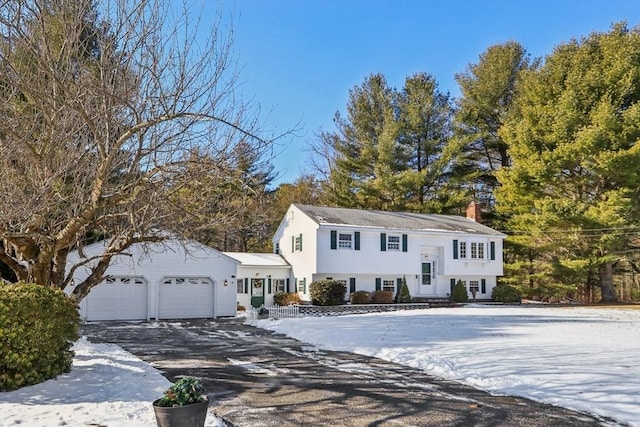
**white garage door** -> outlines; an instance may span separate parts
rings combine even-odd
[[[103,282],[91,289],[90,293],[86,298],[86,309],[85,314],[87,320],[146,320],[148,316],[148,298],[147,283],[143,278],[137,277],[109,277]]]
[[[214,290],[213,281],[208,278],[198,278],[177,277],[175,278],[166,278],[160,283],[158,317],[159,319],[188,318],[210,318],[214,316]]]

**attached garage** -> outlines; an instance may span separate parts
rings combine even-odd
[[[214,283],[210,278],[194,277],[176,277],[163,279],[159,286],[159,295],[158,318],[162,319],[185,318],[205,318],[214,317]]]
[[[238,261],[212,248],[193,241],[168,240],[162,243],[136,244],[129,248],[127,252],[113,258],[105,274],[106,280],[92,289],[80,303],[81,318],[88,321],[208,318],[235,316],[237,307],[235,281]],[[69,254],[69,265],[80,265],[73,277],[75,283],[82,283],[90,273],[92,259],[98,259],[106,247],[106,242],[98,242],[84,248],[81,255],[77,253]]]
[[[85,315],[86,320],[144,320],[148,318],[148,284],[143,278],[137,277],[108,277],[105,281],[94,287],[86,298]]]

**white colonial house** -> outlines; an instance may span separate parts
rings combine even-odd
[[[274,251],[285,259],[292,269],[292,282],[303,300],[310,300],[309,286],[312,282],[327,279],[344,281],[348,294],[357,291],[389,290],[395,293],[405,277],[412,297],[433,298],[445,298],[450,296],[454,284],[460,280],[464,283],[471,298],[475,292],[476,299],[490,299],[498,277],[504,273],[502,252],[505,235],[475,221],[480,216],[476,204],[471,205],[466,217],[443,215],[374,211],[301,205],[293,204],[288,210],[273,238]]]
[[[291,276],[291,266],[278,254],[245,253],[233,252],[225,252],[224,254],[238,261],[239,263],[236,274],[237,298],[237,303],[246,309],[250,306],[257,307],[274,305],[273,295],[277,293],[289,292]]]
[[[123,253],[113,258],[106,272],[106,280],[94,287],[80,303],[81,318],[88,321],[97,320],[136,320],[190,318],[212,318],[236,315],[236,289],[234,279],[240,262],[212,248],[193,241],[180,241],[171,239],[162,243],[136,244]],[[106,242],[98,242],[83,248],[81,255],[76,251],[69,255],[69,267],[84,258],[89,259],[103,252]],[[80,283],[89,273],[88,268],[80,267],[74,274],[74,283]]]

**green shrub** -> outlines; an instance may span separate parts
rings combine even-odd
[[[310,283],[310,293],[312,304],[322,306],[339,305],[343,304],[346,292],[346,285],[340,282],[332,280],[323,280],[321,281]]]
[[[350,302],[353,304],[369,304],[371,301],[371,295],[369,292],[365,291],[356,291],[350,295]]]
[[[274,294],[273,298],[274,300],[274,304],[281,306],[287,306],[293,304],[300,304],[300,299],[299,295],[296,291],[295,293],[278,293]]]
[[[371,298],[372,302],[372,303],[379,304],[389,304],[393,303],[393,292],[391,291],[378,290],[373,293]]]
[[[411,301],[411,297],[406,281],[406,277],[403,277],[401,286],[398,287],[398,289],[397,293],[395,297],[395,302],[398,303],[410,303]]]
[[[493,289],[492,294],[492,299],[495,301],[507,303],[520,302],[521,300],[521,296],[520,291],[516,288],[512,286],[508,285],[498,285]]]
[[[62,291],[32,284],[6,284],[0,284],[0,391],[12,390],[25,386],[39,383],[70,370],[74,355],[71,347],[78,338],[79,318],[77,307]]]
[[[458,280],[458,281],[454,287],[451,298],[454,302],[460,303],[464,303],[468,302],[468,296],[467,291],[465,286],[461,280]]]
[[[164,393],[162,397],[154,402],[154,405],[160,407],[176,407],[188,405],[201,402],[205,400],[204,389],[200,380],[196,378],[187,376],[180,379],[169,387]]]

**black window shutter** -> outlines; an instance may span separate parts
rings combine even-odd
[[[330,236],[331,241],[330,245],[330,249],[334,250],[337,249],[337,231],[333,230],[331,230],[330,235],[331,233],[331,238]]]
[[[456,280],[453,278],[451,279],[450,280],[450,285],[451,291],[451,295],[453,294],[453,290],[456,284]]]
[[[289,293],[290,291],[290,278],[287,278],[286,281],[286,292]]]
[[[396,286],[397,284],[396,290],[396,292],[397,290],[398,292],[402,285],[402,278],[397,278],[396,281]]]
[[[408,250],[408,236],[407,234],[403,234],[402,237],[402,250],[403,252],[407,252]]]
[[[354,249],[356,250],[360,250],[360,232],[356,231],[355,233],[354,231]]]
[[[382,287],[381,278],[376,278],[375,281],[375,287],[376,291],[378,291],[382,289]]]
[[[486,294],[486,279],[481,279],[481,292],[482,294]]]
[[[244,278],[244,293],[249,293],[249,280],[248,278]]]
[[[386,233],[381,233],[380,236],[380,250],[382,251],[386,251]]]
[[[272,279],[270,278],[268,278],[268,294],[271,294],[272,292]]]
[[[495,260],[495,242],[491,241],[490,244],[490,260]]]
[[[356,291],[356,278],[350,278],[350,291],[348,292],[352,293]]]
[[[453,239],[453,259],[458,259],[458,240]]]

